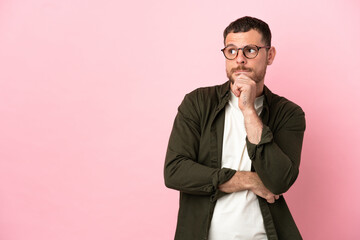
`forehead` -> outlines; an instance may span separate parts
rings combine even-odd
[[[244,46],[250,44],[260,45],[263,44],[262,37],[262,35],[256,30],[253,29],[247,32],[229,33],[226,38],[225,40],[225,44],[226,46],[232,44],[238,46]]]

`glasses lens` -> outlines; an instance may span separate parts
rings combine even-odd
[[[258,50],[256,46],[252,45],[248,45],[244,47],[243,52],[246,57],[252,59],[250,58],[255,58],[257,56],[258,52]]]
[[[224,54],[226,58],[231,59],[235,59],[237,55],[237,48],[233,46],[229,46],[224,49]]]

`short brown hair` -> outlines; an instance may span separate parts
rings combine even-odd
[[[230,33],[247,32],[253,29],[258,31],[262,36],[262,40],[264,41],[267,46],[271,46],[271,32],[269,27],[268,24],[261,20],[253,17],[246,16],[236,20],[229,24],[229,26],[225,29],[223,34],[224,38],[224,43],[227,36]]]

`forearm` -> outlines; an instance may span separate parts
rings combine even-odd
[[[255,194],[265,199],[270,203],[273,203],[277,198],[278,200],[279,196],[274,194],[268,189],[265,186],[257,174],[257,173],[253,172],[243,171],[239,171],[235,173],[235,174],[230,180],[223,184],[219,186],[219,190],[223,192],[228,193],[238,192],[246,190],[252,191]]]
[[[245,128],[247,135],[248,140],[252,143],[254,144],[258,144],[260,142],[262,133],[263,125],[262,121],[261,120],[258,116],[255,110],[256,109],[248,109],[250,110],[243,111]]]
[[[220,190],[226,193],[230,193],[237,192],[245,190],[250,190],[251,186],[251,175],[253,174],[252,172],[242,171],[237,171],[230,180],[223,184],[219,186],[219,190]]]

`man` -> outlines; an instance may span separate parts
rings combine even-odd
[[[278,239],[294,240],[302,238],[290,213],[282,194],[290,188],[298,176],[302,144],[305,127],[304,113],[300,107],[288,100],[273,93],[263,84],[267,65],[271,65],[276,55],[276,50],[271,44],[271,33],[267,24],[259,19],[248,17],[243,17],[231,23],[224,31],[224,47],[222,51],[226,59],[226,72],[229,79],[225,84],[198,89],[186,95],[178,110],[174,123],[167,151],[164,172],[166,186],[180,191],[180,205],[175,240],[193,240]]]

